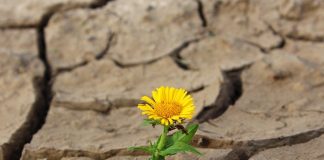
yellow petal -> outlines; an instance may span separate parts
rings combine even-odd
[[[169,125],[169,121],[166,119],[164,119],[164,123],[167,127]]]
[[[175,88],[171,87],[169,90],[169,96],[170,94],[169,99],[169,101],[172,102],[175,100],[176,100],[174,96],[175,92]]]
[[[165,87],[161,86],[161,87],[157,89],[157,91],[161,100],[160,102],[163,102],[161,101],[166,100],[165,93]]]
[[[144,96],[140,99],[148,103],[152,106],[154,107],[156,103],[150,98],[148,96]]]
[[[170,117],[174,120],[179,120],[180,118],[178,115],[176,116],[175,116]]]
[[[186,106],[190,104],[193,104],[193,100],[191,96],[187,95],[182,101],[181,99],[181,105]]]
[[[194,111],[194,107],[184,107],[181,112],[182,113],[192,113]]]
[[[179,100],[185,99],[184,98],[187,94],[187,93],[184,89],[180,89],[180,95]]]
[[[152,111],[143,111],[142,114],[151,115],[153,114]]]
[[[170,102],[170,88],[168,87],[166,87],[164,92],[165,94],[165,96],[166,102]]]
[[[170,118],[168,118],[168,120],[171,126],[173,123],[174,123],[172,119]]]
[[[154,91],[152,91],[152,95],[154,100],[156,103],[160,103],[161,101],[161,97],[159,93],[160,92]]]
[[[173,100],[175,101],[179,101],[179,97],[181,93],[180,90],[175,89],[174,91]]]
[[[153,115],[152,119],[156,120],[160,120],[161,118],[161,117],[154,115]]]
[[[188,92],[181,88],[178,89],[173,87],[168,87],[162,86],[155,89],[152,93],[152,99],[148,96],[144,96],[140,99],[144,101],[148,104],[138,104],[138,108],[142,110],[142,114],[147,115],[149,119],[154,119],[160,121],[161,125],[166,125],[164,126],[172,125],[176,122],[180,123],[186,119],[191,119],[193,115],[195,108],[192,97],[186,93]]]
[[[155,119],[157,117],[155,115],[151,115],[147,118],[151,119]]]
[[[138,107],[140,109],[143,111],[153,111],[152,107],[146,104],[139,104]]]
[[[161,119],[161,124],[164,125],[165,123],[165,119]]]

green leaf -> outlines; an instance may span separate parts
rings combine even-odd
[[[178,131],[173,134],[171,138],[171,141],[169,141],[174,143],[178,141],[181,141],[185,143],[190,143],[198,128],[198,125],[196,124],[190,124],[187,128],[187,132],[188,134],[183,133],[182,131]]]
[[[148,159],[151,160],[165,160],[165,158],[160,156],[159,157],[155,157],[154,155]]]
[[[137,147],[129,147],[128,150],[133,151],[138,150],[150,153],[151,154],[153,154],[155,152],[155,148],[154,148],[151,146],[141,146]]]
[[[187,143],[190,143],[193,137],[198,129],[199,125],[197,124],[190,124],[187,128],[187,130],[188,134],[181,133],[183,134],[181,135],[178,137],[177,137],[179,142],[180,141]]]
[[[185,136],[185,135],[182,131],[178,131],[174,133],[171,138],[172,138],[172,141],[175,142],[179,140],[180,139],[182,139],[180,138]]]
[[[143,123],[144,126],[153,125],[153,126],[158,124],[160,123],[156,120],[149,119],[145,119],[144,118]]]
[[[190,145],[186,143],[179,141],[178,141],[174,143],[175,144],[169,147],[164,150],[163,150],[158,153],[162,156],[173,155],[179,152],[191,152],[198,155],[201,155],[201,153],[193,147]]]
[[[154,146],[157,147],[157,146],[160,142],[161,138],[161,135],[160,135],[157,141],[156,142],[155,144],[154,142]]]
[[[180,130],[176,132],[172,135],[167,137],[166,143],[166,147],[170,147],[171,146],[178,141],[181,141],[185,143],[190,143],[197,130],[199,126],[196,124],[191,124],[187,127],[186,131],[187,129],[188,134],[186,134],[181,131]]]
[[[169,136],[171,135],[167,136],[165,146],[165,148],[172,146],[174,143],[175,142],[172,137],[173,137],[173,135]],[[174,134],[175,134],[175,133],[174,132]]]

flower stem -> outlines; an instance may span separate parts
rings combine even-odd
[[[168,131],[169,127],[168,126],[164,126],[164,130],[162,134],[161,135],[160,140],[157,146],[157,151],[155,153],[155,157],[157,157],[159,159],[164,159],[164,157],[162,157],[159,155],[159,151],[160,151],[164,148],[166,141]]]

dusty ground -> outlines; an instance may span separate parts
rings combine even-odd
[[[125,149],[129,146],[146,144],[148,140],[156,138],[161,130],[142,126],[140,111],[135,107],[142,95],[149,95],[152,90],[161,85],[187,88],[195,98],[197,110],[194,122],[200,123],[200,128],[193,142],[205,154],[199,157],[189,154],[183,154],[172,157],[168,160],[186,160],[190,159],[211,160],[324,160],[324,1],[318,0],[121,0],[0,0],[0,156],[0,160],[119,160],[148,159],[141,152],[131,152]]]

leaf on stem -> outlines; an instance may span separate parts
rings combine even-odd
[[[170,135],[167,139],[166,146],[169,147],[176,143],[174,142],[180,141],[186,143],[190,143],[198,128],[198,124],[190,124],[187,128],[187,134],[182,132],[183,131],[178,131],[174,133],[170,138]]]
[[[150,119],[144,119],[143,122],[144,127],[145,126],[152,125],[153,127],[159,124],[159,121]]]
[[[201,155],[201,153],[193,147],[190,145],[186,143],[179,141],[176,142],[171,146],[162,151],[161,151],[158,153],[162,156],[173,155],[179,152],[191,152],[198,155]]]

